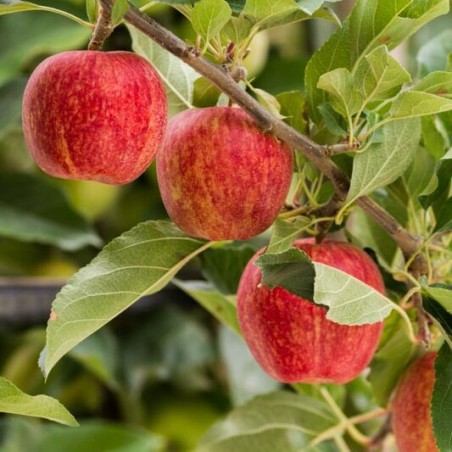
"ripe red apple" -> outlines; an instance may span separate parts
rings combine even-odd
[[[248,263],[240,280],[238,292],[238,316],[243,336],[256,360],[269,375],[282,382],[329,383],[345,383],[357,377],[365,368],[372,358],[378,344],[383,327],[382,322],[356,326],[341,325],[330,321],[326,318],[326,309],[291,293],[281,287],[269,288],[261,284],[262,275],[261,270],[254,262],[264,250],[260,250]],[[383,293],[384,286],[380,272],[370,257],[363,251],[350,244],[326,239],[320,244],[316,244],[311,238],[295,241],[294,246],[305,252],[314,261],[328,265],[349,274]]]
[[[241,108],[221,107],[187,110],[175,116],[168,126],[163,144],[157,155],[157,176],[163,202],[170,217],[184,231],[190,235],[212,240],[244,240],[261,233],[271,225],[283,205],[292,178],[292,152],[286,145],[270,134],[262,133],[250,116]]]
[[[37,165],[45,172],[53,176],[68,179],[92,180],[116,185],[130,182],[138,177],[151,163],[163,138],[167,117],[167,99],[162,83],[155,69],[143,58],[130,52],[68,51],[50,57],[39,64],[28,81],[23,98],[23,126],[26,143]]]
[[[435,373],[434,364],[437,354],[436,352],[428,352],[421,357],[414,361],[402,378],[396,390],[392,406],[393,414],[392,424],[396,442],[400,452],[432,452],[439,451],[436,445],[432,428],[432,422],[430,412],[430,405],[435,379]]]

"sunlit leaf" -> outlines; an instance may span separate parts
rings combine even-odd
[[[78,424],[74,418],[57,400],[45,395],[31,396],[20,391],[13,383],[0,376],[0,412],[28,416],[43,418],[56,422],[71,426],[77,426]]]
[[[370,286],[342,271],[327,265],[315,262],[314,264],[316,273],[314,299],[316,303],[329,307],[327,314],[327,318],[332,321],[340,324],[353,325],[358,325],[379,322],[385,319],[393,309],[394,305],[388,298]]]
[[[296,219],[292,221],[286,221],[281,219],[277,219],[272,226],[272,233],[267,250],[268,253],[280,253],[286,251],[291,247],[294,240],[298,238],[303,231],[309,226],[310,220],[306,217],[296,217]]]
[[[86,27],[91,28],[90,24],[75,16],[71,14],[66,11],[51,7],[30,2],[22,1],[0,0],[0,15],[22,12],[31,11],[42,11],[54,13],[63,16],[72,20]]]
[[[384,100],[392,97],[398,93],[404,83],[411,81],[410,75],[401,65],[397,60],[390,55],[386,46],[380,46],[367,55],[361,61],[357,67],[354,77],[354,81],[357,88],[361,90],[364,100],[364,105],[375,100]]]
[[[182,232],[170,223],[163,221],[149,221],[139,225],[110,242],[92,262],[75,274],[57,296],[52,306],[52,311],[47,328],[47,345],[42,357],[44,374],[47,375],[56,363],[72,348],[111,320],[143,296],[152,294],[162,289],[189,260],[212,244],[185,236]]]
[[[200,452],[229,452],[233,451],[242,452],[248,451],[271,452],[279,451],[290,452],[298,452],[302,450],[319,451],[335,451],[334,445],[327,443],[321,443],[317,446],[311,445],[320,434],[337,423],[337,419],[332,415],[328,406],[320,400],[303,395],[287,392],[276,392],[267,395],[259,396],[232,411],[225,420],[214,425],[207,433],[201,441],[197,449]]]
[[[395,100],[390,110],[390,116],[394,119],[405,119],[418,117],[446,112],[452,110],[452,100],[441,96],[419,91],[404,91]]]
[[[370,193],[378,188],[388,185],[404,173],[414,159],[421,135],[421,127],[419,119],[411,119],[409,120],[392,122],[383,127],[383,141],[371,144],[367,150],[355,156],[353,164],[353,170],[350,189],[346,200],[351,203],[359,197],[363,196]]]
[[[201,0],[196,2],[191,13],[191,20],[193,28],[198,34],[202,36],[205,42],[209,42],[211,38],[218,35],[231,17],[232,13],[230,6],[225,0]]]

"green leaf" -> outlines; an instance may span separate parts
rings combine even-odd
[[[422,124],[422,137],[424,145],[427,150],[431,156],[433,156],[435,160],[439,160],[444,154],[449,145],[449,141],[448,139],[447,132],[443,130],[444,128],[438,118],[434,116],[425,116],[421,118]]]
[[[0,16],[2,15],[20,12],[33,11],[40,11],[51,12],[63,16],[72,20],[90,29],[92,25],[75,16],[71,14],[66,11],[42,5],[36,4],[29,2],[20,1],[12,0],[0,0]]]
[[[32,13],[6,16],[1,18],[0,35],[0,42],[9,44],[0,46],[0,86],[21,74],[25,67],[33,67],[37,59],[43,55],[56,53],[66,50],[83,47],[90,38],[90,31],[61,17],[51,14]]]
[[[311,301],[314,301],[314,284],[315,272],[314,265],[306,254],[297,248],[292,248],[284,252],[275,254],[266,253],[260,256],[255,262],[262,270],[262,284],[270,288],[278,287],[282,287],[292,293]]]
[[[328,131],[335,135],[342,136],[347,136],[346,126],[341,126],[341,121],[345,122],[343,118],[338,114],[334,111],[330,104],[326,102],[321,104],[317,108],[320,113],[321,117],[323,120]]]
[[[132,26],[126,25],[132,38],[132,47],[134,51],[148,60],[158,72],[164,83],[168,100],[169,115],[173,116],[179,112],[192,107],[193,99],[194,83],[200,76],[197,72],[181,60],[162,48],[155,42]]]
[[[339,68],[324,74],[319,79],[317,87],[326,91],[331,94],[331,105],[336,111],[346,118],[351,118],[360,108],[363,104],[363,99],[361,93],[354,87],[354,83],[352,75],[348,69],[343,68]]]
[[[275,116],[281,119],[285,118],[280,113],[281,107],[277,98],[264,90],[257,88],[252,87],[252,91],[254,92],[259,103],[262,105]]]
[[[44,362],[43,371],[46,376],[58,361],[76,345],[99,329],[143,296],[152,294],[162,289],[189,260],[210,246],[211,242],[205,242],[185,236],[182,232],[170,223],[163,221],[149,221],[140,224],[109,243],[93,261],[73,276],[57,296],[52,306],[52,313],[47,328],[47,345],[42,357]]]
[[[236,294],[239,281],[245,267],[255,252],[255,248],[246,243],[240,242],[238,243],[229,243],[222,246],[214,247],[206,251],[200,257],[202,274],[217,287],[223,294]]]
[[[42,179],[32,175],[23,173],[0,173],[0,236],[8,237],[30,242],[34,241],[42,243],[55,245],[66,250],[75,250],[89,245],[100,246],[101,240],[91,226],[77,213],[71,207],[67,199],[59,189]]]
[[[443,232],[452,230],[452,197],[449,197],[446,202],[441,205],[440,213],[437,218],[437,221],[435,226],[434,233]]]
[[[355,86],[360,89],[364,100],[364,106],[373,101],[379,101],[391,98],[399,92],[403,84],[411,81],[411,76],[400,64],[397,60],[389,55],[387,46],[379,46],[371,52],[358,64],[354,78]]]
[[[232,411],[224,421],[214,424],[201,441],[197,449],[200,452],[243,452],[248,451],[271,452],[279,451],[290,452],[298,452],[302,450],[316,451],[321,450],[336,450],[333,446],[322,443],[317,447],[311,444],[321,433],[335,425],[338,421],[330,412],[330,408],[321,400],[285,391],[259,396]]]
[[[367,150],[355,156],[353,164],[353,170],[350,188],[347,198],[349,204],[353,202],[359,197],[366,195],[379,188],[387,185],[394,181],[405,172],[415,157],[421,134],[421,130],[420,121],[416,119],[392,122],[383,127],[383,142],[372,143]]]
[[[243,41],[249,36],[251,28],[251,22],[245,17],[238,17],[232,16],[228,22],[225,25],[221,31],[221,38],[227,43],[232,42],[236,44],[240,44]]]
[[[437,95],[438,96],[450,97],[452,94],[452,72],[447,72],[440,71],[431,73],[425,77],[415,84],[412,88],[413,91],[421,91]]]
[[[410,198],[416,202],[418,195],[426,189],[431,181],[435,171],[435,160],[426,150],[421,147],[417,149],[416,155],[414,160],[407,170],[402,176],[402,180],[405,186],[406,195],[406,199]],[[399,208],[405,206],[402,202],[399,206]]]
[[[445,343],[439,351],[435,363],[435,382],[432,395],[431,406],[431,414],[433,430],[437,446],[440,451],[448,451],[452,450],[452,439],[450,427],[450,414],[452,411],[452,351]]]
[[[19,415],[37,417],[47,419],[56,422],[71,426],[79,425],[72,415],[57,400],[45,395],[30,396],[24,393],[8,380],[0,376],[0,412]]]
[[[305,74],[305,85],[313,119],[318,123],[321,119],[316,107],[326,101],[326,95],[316,87],[321,75],[340,67],[348,69],[354,74],[357,66],[362,59],[372,51],[383,44],[387,45],[389,50],[393,49],[423,25],[437,17],[448,12],[449,8],[449,0],[383,0],[376,2],[372,0],[357,0],[351,15],[343,24],[314,55],[307,66]]]
[[[291,13],[297,11],[298,7],[294,0],[247,0],[241,14],[246,17],[260,28],[266,28],[275,24],[283,22]]]
[[[446,341],[452,350],[452,315],[438,302],[434,299],[424,295],[423,300],[423,306],[426,311],[431,317],[438,328],[442,333]]]
[[[232,333],[228,328],[221,326],[219,333],[219,344],[220,352],[226,368],[228,385],[229,390],[234,406],[240,405],[258,395],[277,390],[280,388],[281,384],[267,375],[260,367],[257,363],[243,339],[236,334]]]
[[[452,30],[448,29],[443,31],[421,47],[417,55],[417,60],[420,76],[423,77],[432,72],[445,70],[447,66],[448,56],[452,50]]]
[[[391,329],[394,330],[386,342],[379,348],[372,361],[370,366],[371,370],[368,379],[372,386],[375,399],[380,406],[386,406],[390,396],[398,381],[412,357],[416,349],[415,344],[412,343],[405,330],[402,324],[403,322],[397,314],[395,326],[390,325]]]
[[[196,2],[191,14],[191,21],[194,29],[204,40],[207,43],[214,37],[218,35],[231,17],[232,11],[228,3],[224,0],[201,0]]]
[[[318,304],[328,307],[327,318],[332,321],[340,324],[351,325],[358,325],[379,322],[388,316],[393,309],[394,305],[387,297],[366,284],[346,273],[333,267],[320,263],[314,262],[316,276],[315,283],[314,301]]]
[[[167,450],[164,438],[151,433],[144,428],[140,428],[112,423],[97,421],[84,422],[78,429],[56,428],[54,427],[45,431],[42,439],[32,446],[39,446],[36,450],[48,452],[60,452],[64,449],[65,452],[78,452],[83,451],[87,452],[100,451],[136,452],[140,451],[153,452],[160,452]]]
[[[443,306],[449,314],[452,314],[452,286],[440,283],[437,283],[430,286],[422,286],[422,292],[435,300]]]
[[[424,209],[426,209],[431,206],[442,197],[443,194],[448,192],[451,182],[450,176],[452,172],[452,148],[436,163],[436,172],[435,185],[426,189],[419,198],[419,200]]]
[[[225,295],[221,293],[210,284],[203,281],[187,281],[175,280],[174,284],[195,300],[223,324],[227,326],[233,331],[240,335],[241,333],[237,318],[235,296]]]
[[[308,120],[305,118],[306,102],[304,95],[299,91],[289,91],[281,93],[276,96],[277,101],[279,102],[281,115],[285,117],[285,122],[286,122],[301,133],[306,134],[308,127]]]
[[[390,112],[390,117],[395,120],[412,118],[452,111],[452,99],[446,98],[425,92],[417,91],[405,91],[398,95],[391,107]]]
[[[87,16],[90,22],[94,24],[96,23],[98,15],[98,0],[86,0],[86,10]]]
[[[120,386],[117,378],[118,364],[118,345],[116,341],[116,337],[107,329],[103,329],[83,341],[70,351],[69,355],[74,359],[80,363],[89,371],[112,390],[117,390]]]
[[[113,25],[114,26],[118,25],[122,20],[129,9],[129,5],[128,0],[115,0],[112,10],[111,17]]]
[[[277,218],[272,227],[272,233],[269,245],[267,249],[267,253],[281,253],[288,250],[292,245],[294,240],[299,237],[304,230],[310,225],[311,221],[306,217],[296,217],[294,221],[287,221]]]

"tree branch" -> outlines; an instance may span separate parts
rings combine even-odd
[[[186,63],[214,84],[251,115],[257,122],[264,132],[271,132],[277,137],[301,153],[321,171],[332,183],[336,191],[333,205],[337,205],[345,201],[349,186],[349,180],[335,164],[328,157],[332,150],[317,144],[288,125],[264,108],[235,82],[228,72],[221,67],[198,55],[194,48],[190,47],[182,40],[135,7],[131,5],[125,16],[125,20],[149,37],[162,47]],[[371,199],[367,197],[363,197],[358,200],[359,205],[394,239],[407,259],[418,251],[421,240],[407,231],[387,212]],[[425,274],[426,265],[424,256],[419,253],[419,258],[412,263],[421,274]],[[99,0],[105,8],[111,8],[114,0]]]
[[[102,47],[104,42],[108,37],[112,33],[113,29],[111,18],[112,9],[114,1],[110,2],[100,2],[99,7],[99,14],[96,25],[93,32],[91,39],[88,45],[88,50],[100,50]]]

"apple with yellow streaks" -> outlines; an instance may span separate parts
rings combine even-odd
[[[334,323],[326,318],[326,308],[295,295],[281,287],[269,288],[261,284],[262,278],[262,271],[254,262],[264,250],[260,250],[250,261],[242,274],[237,295],[238,318],[244,338],[256,360],[269,375],[280,381],[288,383],[300,382],[309,383],[345,383],[354,379],[366,368],[373,356],[378,344],[383,326],[382,322],[353,326]],[[302,239],[294,242],[294,246],[304,252],[314,261],[334,267],[360,280],[380,292],[384,294],[384,284],[377,266],[365,252],[351,244],[327,239],[317,245],[313,239]]]
[[[131,52],[68,51],[51,56],[38,65],[30,77],[24,93],[22,120],[25,139],[29,150],[37,165],[49,175],[66,179],[90,180],[117,185],[124,184],[132,181],[142,174],[152,161],[162,141],[167,120],[167,99],[161,80],[155,69],[143,58]]]
[[[190,109],[176,115],[169,124],[163,144],[157,155],[156,161],[158,182],[163,202],[170,217],[183,231],[192,236],[213,240],[244,240],[259,234],[272,224],[284,203],[291,182],[293,159],[290,148],[271,134],[262,132],[251,117],[243,109],[231,107],[212,107],[200,109]]]
[[[396,390],[392,406],[393,415],[392,420],[392,426],[398,448],[400,452],[439,452],[434,439],[430,409],[431,400],[435,379],[435,374],[434,363],[437,356],[437,352],[428,352],[413,362],[401,379]]]

